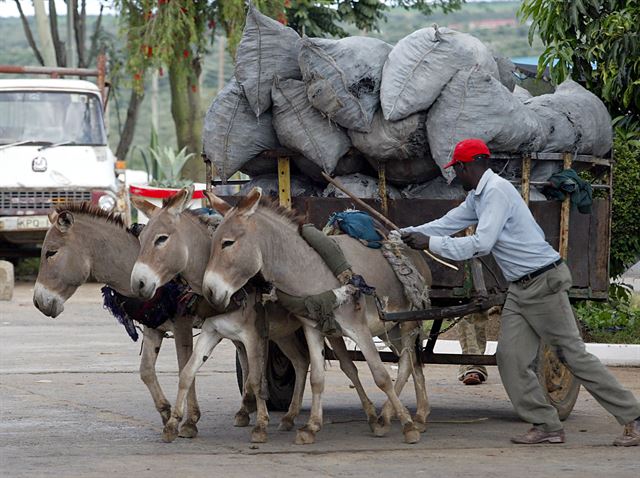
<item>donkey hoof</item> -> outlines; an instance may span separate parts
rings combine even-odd
[[[297,445],[301,445],[312,444],[315,442],[315,433],[307,428],[302,428],[297,431],[294,443]]]
[[[266,443],[267,441],[267,433],[266,429],[258,427],[254,427],[251,433],[251,443]]]
[[[414,444],[420,442],[420,432],[413,423],[407,423],[403,428],[404,438],[404,442],[408,444]]]
[[[192,423],[184,423],[180,428],[179,432],[179,436],[183,438],[195,438],[198,434],[198,429],[196,425]]]
[[[373,416],[369,416],[367,421],[371,431],[375,433],[377,425],[377,418],[374,414]]]
[[[295,424],[294,425],[294,420],[287,417],[283,417],[278,427],[279,432],[280,431],[291,431],[293,428]]]
[[[177,423],[171,420],[165,425],[163,432],[162,440],[167,443],[173,442],[178,436],[178,430]]]
[[[234,426],[237,427],[245,427],[249,425],[250,423],[250,419],[249,414],[248,414],[244,412],[237,412],[234,418]]]
[[[425,432],[427,428],[427,424],[425,419],[421,417],[416,416],[413,420],[415,427],[420,433],[424,433]]]
[[[390,428],[390,419],[386,418],[381,415],[373,425],[373,432],[375,436],[379,437],[383,437],[389,432]]]

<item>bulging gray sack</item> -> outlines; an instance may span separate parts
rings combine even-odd
[[[360,198],[379,199],[378,182],[375,178],[358,173],[350,175],[342,176],[336,176],[335,179],[351,193]],[[332,184],[329,184],[321,195],[325,197],[347,198],[348,196]],[[399,191],[391,185],[387,185],[387,196],[391,199],[399,199],[400,195]]]
[[[602,156],[611,150],[612,144],[612,129],[611,118],[603,102],[596,96],[571,79],[560,84],[554,93],[538,96],[525,101],[525,106],[540,116],[548,134],[548,140],[543,151],[548,152],[569,152]]]
[[[309,99],[314,107],[345,128],[365,132],[369,131],[372,118],[379,104],[379,92],[383,65],[392,47],[383,41],[374,38],[353,36],[338,40],[303,37],[299,57],[299,64],[305,82]]]
[[[294,30],[282,24],[259,12],[253,4],[249,4],[244,31],[237,50],[235,76],[243,87],[248,101],[252,109],[257,116],[268,110],[271,105],[271,89],[274,77],[301,79],[301,74],[298,63],[298,56],[300,48],[300,37]]]
[[[478,138],[484,140],[492,152],[540,151],[546,143],[546,132],[539,117],[525,106],[494,77],[475,68],[458,72],[447,85],[427,115],[427,132],[432,156],[441,169],[444,177],[450,182],[455,175],[451,168],[444,170],[443,166],[449,162],[455,146],[459,141],[470,138]]]
[[[476,65],[494,77],[499,78],[498,68],[489,50],[481,41],[470,35],[445,28],[428,27],[417,31],[399,41],[389,55],[383,69],[380,97],[384,117],[389,120],[400,120],[415,112],[426,111],[434,102],[444,87],[459,70],[471,68]]]
[[[233,78],[218,95],[214,100],[206,114],[203,127],[203,148],[206,155],[212,162],[221,178],[226,180],[256,156],[263,151],[279,147],[275,132],[272,126],[271,112],[264,113],[260,118],[256,118],[247,101],[240,85]]]
[[[350,148],[350,141],[345,131],[337,125],[331,122],[312,106],[308,99],[304,82],[295,80],[282,80],[276,77],[272,89],[273,111],[273,126],[282,145],[303,155],[329,174],[333,172],[339,160]]]

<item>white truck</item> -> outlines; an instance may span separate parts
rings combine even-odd
[[[28,68],[20,73],[48,73],[55,77],[61,74],[84,74],[98,77],[98,85],[85,80],[52,78],[38,79],[0,79],[0,257],[20,257],[36,254],[49,226],[47,214],[55,205],[69,201],[90,201],[106,211],[126,210],[126,203],[119,197],[124,177],[118,174],[116,158],[108,147],[104,118],[104,74],[100,75],[98,70]],[[0,67],[0,73],[7,72],[16,73],[15,67]]]

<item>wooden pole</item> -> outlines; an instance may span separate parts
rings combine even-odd
[[[530,197],[530,190],[531,182],[530,184],[531,164],[531,158],[528,153],[522,156],[522,172],[521,193],[524,200],[527,205],[529,205]]]
[[[561,207],[560,226],[559,251],[562,258],[566,260],[568,255],[569,225],[570,207],[571,207],[569,194],[563,201]],[[563,153],[563,166],[565,170],[571,168],[572,162],[572,153]]]
[[[290,173],[290,165],[288,157],[280,157],[278,160],[278,176],[279,198],[279,202],[280,206],[290,209],[292,204],[291,203]]]
[[[378,219],[394,230],[400,229],[399,227],[382,214],[380,213],[347,190],[342,184],[322,171],[322,175],[325,179],[343,192],[357,204],[366,210]],[[435,261],[445,266],[455,270],[459,270],[458,267],[443,260],[437,257],[427,250],[423,251]]]

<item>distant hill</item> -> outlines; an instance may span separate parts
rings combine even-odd
[[[440,13],[427,16],[415,11],[396,8],[389,10],[386,16],[386,21],[381,23],[379,32],[363,32],[353,28],[347,28],[351,35],[367,35],[379,38],[392,44],[416,30],[436,24],[472,34],[484,42],[495,54],[510,57],[536,57],[544,50],[538,39],[531,48],[527,40],[528,26],[520,24],[515,14],[521,2],[476,2],[465,4],[461,10],[447,15]],[[25,38],[19,18],[0,18],[0,36],[3,40],[0,50],[0,64],[29,65],[37,64]],[[175,145],[175,134],[170,112],[170,101],[168,80],[166,75],[159,80],[159,134],[162,144]],[[205,55],[203,82],[203,99],[205,111],[217,93],[218,55],[214,50]],[[123,123],[126,112],[127,91],[115,92],[110,101],[110,143],[114,150],[117,144],[119,127],[118,110]],[[149,144],[151,125],[151,106],[147,96],[144,101],[134,140],[135,145],[143,146]],[[103,26],[108,33],[117,38],[118,25],[115,16],[106,16],[103,20]],[[226,53],[224,72],[227,80],[232,76],[233,68],[230,57]],[[130,167],[142,168],[142,161],[135,152],[129,159]],[[65,17],[59,17],[60,31],[64,31]],[[89,26],[86,31],[92,31],[91,27],[96,17],[88,19]]]

